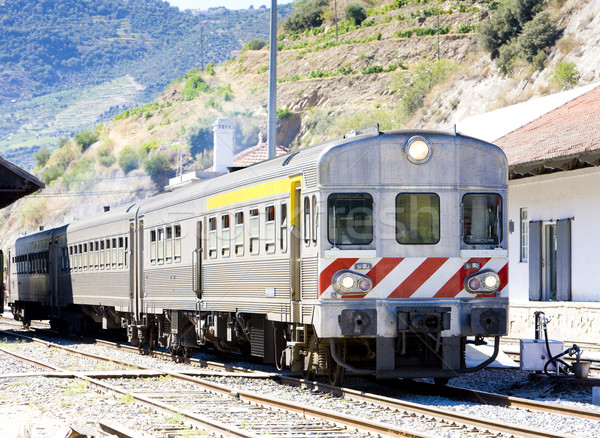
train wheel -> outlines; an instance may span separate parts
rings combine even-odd
[[[314,361],[317,350],[317,342],[315,337],[311,336],[308,347],[308,352],[304,359],[304,368],[303,373],[304,379],[312,381],[316,379],[316,374],[315,370]]]
[[[443,386],[447,385],[450,379],[451,378],[447,378],[437,377],[432,380],[434,380],[434,384],[438,386]]]

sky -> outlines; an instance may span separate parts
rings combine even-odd
[[[188,9],[208,9],[212,7],[224,6],[231,10],[240,9],[247,9],[251,5],[257,8],[264,4],[268,8],[270,8],[272,0],[166,0],[173,6],[178,6],[181,10]],[[293,0],[277,0],[277,5],[292,3]]]

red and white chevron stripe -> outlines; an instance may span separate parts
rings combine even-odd
[[[499,291],[503,290],[508,284],[508,261],[503,258],[474,258],[468,259],[458,258],[418,257],[408,258],[388,258],[366,259],[353,258],[321,259],[321,265],[319,277],[319,296],[325,294],[328,298],[333,290],[331,283],[333,275],[340,270],[349,269],[368,276],[373,282],[373,289],[362,297],[375,299],[392,298],[449,298],[474,297],[464,289],[464,281],[468,274],[472,274],[484,269],[497,272],[501,282]],[[370,263],[372,267],[369,271],[352,269],[358,263]],[[480,269],[465,269],[466,263],[479,263]]]

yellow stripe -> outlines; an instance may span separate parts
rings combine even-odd
[[[207,209],[213,209],[243,202],[290,192],[295,187],[295,183],[301,181],[301,176],[269,182],[247,187],[223,194],[211,197],[207,199]]]

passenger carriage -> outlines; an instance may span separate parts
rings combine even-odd
[[[48,271],[48,287],[33,294],[30,272],[17,269],[9,286],[14,312],[27,320],[21,310],[46,301],[51,318],[73,320],[80,310],[105,328],[124,327],[133,342],[153,348],[157,343],[177,353],[190,354],[193,347],[208,343],[223,351],[241,351],[310,376],[321,373],[340,383],[346,370],[380,377],[432,377],[443,380],[469,370],[464,363],[465,342],[506,334],[508,289],[506,220],[507,162],[503,152],[493,145],[458,135],[428,131],[377,131],[353,134],[136,203],[119,212],[111,212],[58,229],[18,239],[11,251],[13,264],[23,257],[21,241],[45,241],[52,232],[56,251],[48,250],[50,266],[55,262],[60,269]]]

